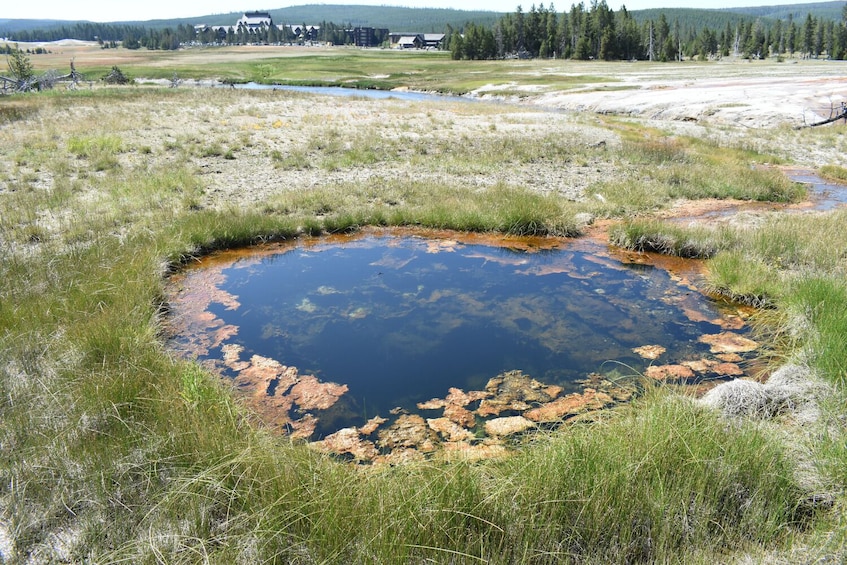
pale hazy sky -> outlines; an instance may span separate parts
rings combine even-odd
[[[105,21],[128,21],[177,18],[243,11],[275,9],[314,3],[445,8],[454,8],[466,10],[487,10],[499,12],[513,12],[519,4],[525,11],[543,2],[506,0],[374,0],[334,0],[325,2],[272,0],[77,0],[51,0],[27,1],[4,0],[0,12],[0,19],[51,19]],[[817,0],[633,0],[622,2],[618,0],[607,0],[608,6],[617,12],[623,4],[629,10],[676,7],[691,8],[714,8],[759,6],[804,3],[809,3]],[[553,1],[556,11],[569,10],[574,0]],[[590,0],[584,0],[585,7],[590,6]]]

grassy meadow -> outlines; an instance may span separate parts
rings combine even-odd
[[[180,563],[436,563],[837,562],[847,558],[847,434],[844,427],[847,317],[847,212],[760,215],[756,221],[693,227],[660,219],[669,208],[704,199],[789,203],[801,201],[806,192],[772,165],[793,164],[791,146],[844,144],[844,125],[812,130],[734,130],[704,126],[697,136],[623,117],[554,113],[516,105],[330,99],[296,93],[154,86],[96,87],[0,97],[0,560],[5,562]],[[814,418],[798,418],[790,411],[771,417],[730,419],[669,388],[649,385],[638,399],[592,420],[538,435],[509,457],[479,461],[434,459],[390,467],[347,464],[264,430],[218,378],[167,350],[165,278],[183,264],[212,249],[374,226],[409,226],[551,236],[580,236],[587,217],[609,221],[609,239],[620,246],[708,259],[710,291],[761,307],[756,322],[774,367],[789,362],[811,368],[823,383]],[[229,59],[229,51],[171,53],[79,52],[76,67],[93,75],[118,64],[133,77],[322,80],[407,74],[402,85],[457,92],[491,81],[519,82],[520,62],[455,63],[438,54],[402,55],[386,64],[386,54],[316,51],[308,56]],[[624,65],[591,64],[561,71],[585,85],[601,74],[623,73]],[[820,174],[844,179],[844,169],[833,161]]]

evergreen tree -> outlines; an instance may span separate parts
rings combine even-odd
[[[533,4],[525,19],[525,26],[524,35],[525,41],[524,48],[529,52],[532,57],[538,57],[541,49],[541,44],[544,38],[544,27],[542,24],[542,12]],[[544,9],[542,4],[540,10]]]
[[[557,33],[558,43],[557,45],[559,56],[566,59],[571,58],[572,50],[569,33],[570,27],[569,19],[567,13],[563,13],[558,19],[558,28]]]
[[[525,18],[520,4],[517,8],[515,15],[514,27],[515,31],[515,51],[520,52],[526,50],[525,23]]]
[[[578,53],[578,45],[582,32],[586,15],[584,8],[584,4],[581,1],[580,3],[571,7],[570,27],[569,36],[571,52],[571,56],[578,59],[581,58]]]
[[[763,27],[760,20],[756,20],[756,22],[751,25],[749,34],[747,34],[745,45],[745,56],[747,57],[759,59],[764,57],[767,53],[763,53],[765,49],[765,36]]]
[[[35,74],[33,65],[29,57],[16,44],[9,54],[7,63],[11,77],[17,81],[19,85],[26,84],[34,78]]]
[[[546,52],[546,57],[554,57],[560,54],[559,48],[558,29],[558,19],[552,4],[551,4],[546,13],[545,30]]]
[[[622,6],[616,17],[616,28],[618,31],[618,44],[619,54],[621,58],[626,60],[639,59],[646,55],[641,43],[639,27],[636,21],[627,10],[625,6]]]
[[[797,36],[798,36],[796,23],[793,20],[793,16],[789,13],[788,22],[788,28],[786,42],[786,50],[791,56],[796,50],[796,46]]]
[[[589,31],[592,50],[592,56],[600,59],[607,60],[618,58],[617,39],[615,28],[614,12],[608,7],[606,0],[592,0],[590,15],[591,26]]]
[[[450,38],[449,42],[449,46],[451,54],[451,58],[454,60],[459,60],[464,58],[464,42],[463,38],[461,34],[458,30],[455,30]]]
[[[769,47],[771,52],[775,54],[780,55],[785,52],[785,40],[783,31],[783,24],[782,20],[777,20],[775,23],[770,35]]]
[[[816,24],[814,28],[812,50],[812,55],[816,58],[820,56],[824,51],[825,35],[825,22],[821,19],[817,19]]]
[[[811,56],[812,48],[813,50],[814,40],[815,22],[812,14],[808,12],[806,20],[803,26],[802,35],[802,52],[805,58]]]

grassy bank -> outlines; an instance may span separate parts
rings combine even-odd
[[[635,220],[620,225],[612,232],[612,240],[621,246],[676,255],[709,258],[710,285],[713,292],[741,302],[770,307],[776,311],[763,314],[772,330],[783,339],[783,356],[802,356],[828,379],[841,387],[847,377],[847,352],[839,345],[847,328],[847,287],[844,283],[847,251],[847,239],[842,228],[847,217],[843,209],[826,213],[812,214],[772,215],[754,227],[691,228],[654,220],[646,221]]]
[[[816,511],[807,499],[818,492],[799,479],[794,454],[781,429],[755,421],[728,425],[719,415],[660,388],[598,420],[539,435],[512,457],[475,463],[430,461],[391,468],[351,467],[262,430],[215,377],[170,353],[162,339],[165,274],[205,250],[369,225],[402,225],[571,236],[583,228],[585,215],[610,218],[651,213],[680,198],[723,197],[782,201],[800,196],[795,185],[749,165],[776,159],[731,146],[702,143],[635,126],[585,124],[579,116],[555,116],[523,109],[353,101],[340,110],[332,100],[267,93],[112,89],[1,100],[5,122],[0,134],[0,337],[0,541],[0,551],[8,561],[382,563],[521,563],[674,561],[711,562],[733,555],[791,551],[807,544],[810,557],[835,553],[828,532],[843,532],[838,512]],[[741,279],[793,317],[784,334],[794,338],[785,355],[803,352],[836,383],[844,366],[837,356],[844,291],[836,282],[842,254],[835,213],[820,236],[831,243],[810,258],[816,237],[799,238],[800,228],[774,221],[780,237],[735,232],[715,235],[715,260],[737,253],[763,266],[758,279],[746,260],[714,281],[728,292],[743,295]],[[832,427],[816,458],[830,493],[844,487],[843,434]],[[383,136],[352,136],[327,130],[327,122],[343,133],[355,124],[382,128]],[[783,275],[777,291],[761,286]]]
[[[844,388],[847,377],[847,354],[843,346],[847,328],[847,285],[845,281],[845,237],[841,228],[846,217],[843,209],[825,213],[771,217],[754,228],[687,229],[661,222],[631,221],[614,232],[613,241],[634,247],[644,246],[673,254],[686,254],[694,248],[696,255],[709,256],[710,285],[715,293],[764,308],[758,316],[761,334],[769,339],[772,363],[798,362],[813,368],[818,376],[831,385],[830,394],[811,424],[805,418],[780,420],[783,434],[788,431],[785,442],[799,458],[800,473],[826,494],[821,500],[832,505],[833,512],[824,514],[800,543],[785,549],[782,555],[792,561],[807,561],[813,555],[828,555],[841,560],[845,541],[844,513],[847,455],[844,430]]]

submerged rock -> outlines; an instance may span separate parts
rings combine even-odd
[[[758,343],[742,336],[731,332],[723,332],[719,334],[708,334],[700,337],[699,341],[711,346],[711,352],[716,354],[735,353],[742,353],[754,351],[760,347]]]
[[[737,364],[733,363],[718,363],[712,367],[712,372],[718,376],[727,377],[735,377],[744,375],[744,371]]]
[[[255,355],[251,357],[249,366],[238,374],[234,382],[242,387],[246,386],[253,389],[255,396],[282,396],[299,380],[297,368],[285,366],[270,358]]]
[[[244,350],[243,346],[236,344],[226,344],[221,347],[223,355],[223,363],[229,368],[237,372],[244,370],[250,366],[250,362],[245,361],[241,361],[240,356]]]
[[[378,428],[380,426],[388,421],[388,419],[377,416],[367,421],[365,425],[359,428],[360,433],[366,436],[374,433]]]
[[[447,404],[446,399],[433,399],[423,402],[417,403],[418,409],[423,410],[435,410],[444,408]]]
[[[313,376],[310,375],[301,377],[299,381],[291,388],[290,395],[294,401],[303,411],[312,410],[326,410],[335,404],[341,396],[348,391],[347,385],[340,385],[335,383],[323,382]]]
[[[535,405],[549,402],[563,390],[559,387],[550,387],[524,374],[520,371],[509,371],[489,380],[485,388],[490,397],[482,400],[476,414],[483,416],[498,415],[505,411],[523,411],[531,409]]]
[[[448,392],[446,400],[448,404],[462,406],[466,406],[473,402],[481,400],[489,396],[490,393],[486,391],[474,391],[466,392],[459,388],[451,387]]]
[[[523,432],[536,426],[534,422],[522,416],[512,416],[508,417],[496,418],[485,422],[485,429],[486,433],[492,436],[505,436]]]
[[[476,424],[476,420],[473,412],[462,406],[450,404],[444,408],[444,417],[458,425],[467,428],[473,428]]]
[[[738,353],[721,353],[714,356],[721,361],[731,363],[738,363],[744,360]]]
[[[413,449],[422,452],[430,452],[435,450],[438,444],[438,437],[421,416],[413,414],[401,414],[389,428],[378,431],[378,444],[382,447],[389,450],[406,449]]]
[[[450,388],[448,395],[445,399],[434,399],[424,402],[418,403],[417,407],[422,410],[431,410],[444,409],[444,417],[461,426],[472,429],[475,425],[475,418],[473,412],[464,407],[491,395],[486,391],[474,391],[466,392],[457,388]]]
[[[696,373],[706,373],[710,371],[717,363],[715,361],[707,359],[702,359],[698,360],[690,361],[685,361],[681,363],[683,366],[687,367]]]
[[[356,428],[344,428],[311,445],[326,453],[341,454],[350,454],[358,461],[373,461],[379,454],[379,453],[374,443],[368,440],[363,439]]]
[[[240,306],[238,297],[220,288],[226,279],[221,267],[207,269],[201,273],[195,273],[189,286],[183,287],[183,291],[171,297],[172,308],[180,312],[182,322],[188,330],[185,334],[190,336],[186,345],[187,349],[192,355],[201,356],[208,355],[209,351],[221,346],[229,339],[238,333],[238,327],[231,324],[227,324],[209,310],[211,303],[222,304],[228,310],[237,310]]]
[[[466,440],[470,440],[474,438],[474,434],[447,418],[435,418],[427,420],[427,424],[432,430],[436,432],[448,442],[456,442]]]
[[[670,380],[689,379],[694,377],[695,375],[692,369],[684,365],[670,364],[672,365],[651,366],[646,369],[645,374],[650,378],[657,380]]]
[[[318,418],[311,414],[307,414],[296,420],[292,420],[289,425],[290,431],[290,436],[295,439],[309,439],[314,433],[318,423]]]
[[[640,356],[645,359],[654,360],[656,359],[666,352],[666,348],[662,346],[658,345],[644,345],[646,346],[637,347],[631,350]]]
[[[523,416],[534,422],[545,423],[558,421],[568,417],[603,408],[615,403],[611,396],[603,392],[599,392],[593,389],[586,389],[583,394],[576,393],[560,398],[545,405],[526,412]]]

